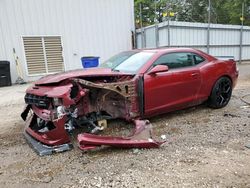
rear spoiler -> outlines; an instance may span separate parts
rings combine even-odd
[[[234,56],[213,56],[216,58],[222,60],[231,60],[235,61],[235,60]]]

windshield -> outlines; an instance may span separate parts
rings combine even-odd
[[[129,73],[135,73],[152,57],[154,53],[152,52],[141,52],[132,51],[128,52],[123,52],[116,55],[112,57],[100,65],[100,67],[105,68],[110,68],[114,71],[119,71]]]

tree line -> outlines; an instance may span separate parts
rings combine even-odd
[[[161,22],[167,19],[177,21],[198,22],[207,23],[209,15],[209,0],[135,0],[134,7],[135,5],[135,19],[137,28],[146,26]],[[211,23],[226,24],[231,24],[240,25],[243,18],[243,24],[250,26],[250,0],[210,0],[211,4],[210,13],[210,19]],[[242,4],[244,3],[243,11],[244,16],[242,19]],[[171,16],[165,16],[171,14]]]

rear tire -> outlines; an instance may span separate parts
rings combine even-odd
[[[228,103],[230,100],[232,93],[232,81],[227,77],[222,77],[215,82],[217,83],[215,83],[208,101],[208,105],[212,108],[216,108],[216,109],[225,107]]]

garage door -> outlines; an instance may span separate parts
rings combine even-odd
[[[24,47],[27,66],[28,71],[28,75],[37,75],[53,73],[64,71],[64,66],[63,61],[62,50],[61,37],[59,36],[55,36],[37,37],[31,36],[33,37],[23,37],[23,41]]]

